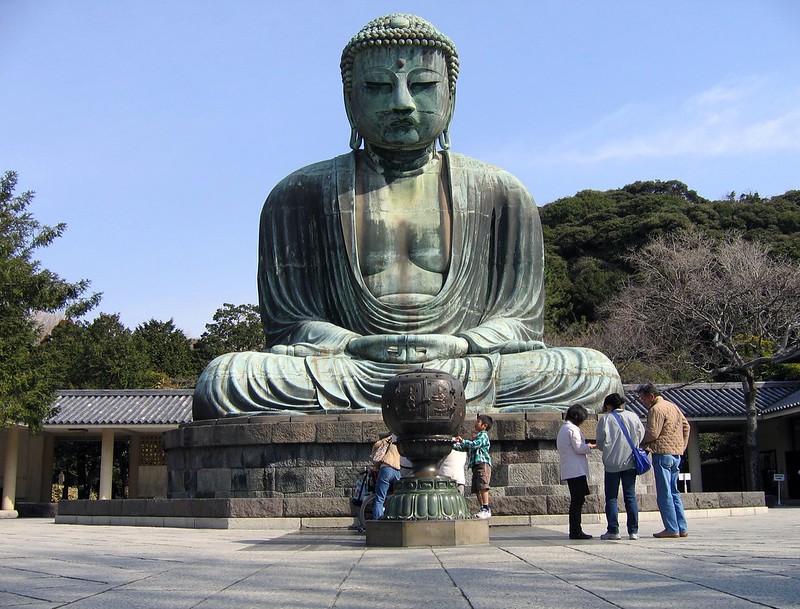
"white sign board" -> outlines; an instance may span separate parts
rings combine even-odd
[[[781,482],[785,481],[785,474],[774,474],[773,477],[773,481],[776,482]]]

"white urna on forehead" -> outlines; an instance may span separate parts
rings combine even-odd
[[[369,22],[344,48],[340,65],[345,96],[349,97],[353,83],[353,66],[356,56],[368,49],[393,48],[416,48],[440,52],[445,62],[449,88],[451,95],[454,93],[459,70],[457,51],[453,42],[427,21],[414,15],[404,14],[393,14],[377,18]],[[399,57],[397,63],[405,58]]]

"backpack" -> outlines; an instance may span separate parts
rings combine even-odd
[[[392,443],[392,436],[390,435],[377,442],[370,455],[370,459],[375,465],[379,465],[382,462]]]

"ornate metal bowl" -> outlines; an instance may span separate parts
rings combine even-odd
[[[423,369],[398,374],[385,384],[382,396],[382,412],[384,421],[389,429],[397,435],[400,452],[412,462],[415,476],[435,474],[438,464],[450,451],[453,437],[458,431],[465,417],[466,407],[463,384],[459,379],[442,371],[431,369]]]

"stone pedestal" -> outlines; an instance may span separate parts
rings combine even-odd
[[[371,446],[387,429],[379,414],[341,414],[337,415],[276,415],[246,416],[189,423],[164,434],[168,474],[168,499],[267,499],[275,516],[308,517],[353,516],[349,498],[352,488],[368,464]],[[560,480],[556,437],[562,422],[561,413],[491,413],[495,423],[490,433],[493,468],[491,496],[492,512],[496,515],[539,515],[568,513],[569,491]],[[599,451],[589,455],[591,496],[587,497],[586,512],[601,513],[605,510],[602,500],[603,469]],[[655,496],[651,472],[637,479],[637,494]],[[587,439],[594,438],[597,418],[592,415],[581,427]],[[464,423],[460,433],[467,438],[472,432],[473,420]],[[478,509],[473,496],[466,498],[471,512]]]
[[[485,544],[489,544],[489,521],[474,519],[470,520],[431,520],[397,521],[380,520],[366,522],[366,546],[397,547],[425,547],[429,546],[448,547]]]

